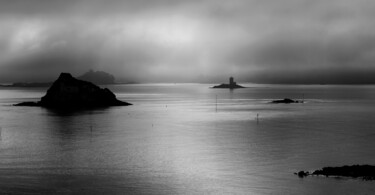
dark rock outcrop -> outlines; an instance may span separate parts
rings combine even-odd
[[[299,171],[301,172],[296,173],[294,173],[300,177],[305,177],[309,175],[324,176],[329,177],[327,176],[342,177],[360,178],[364,180],[375,180],[375,166],[369,165],[351,165],[353,166],[332,167],[325,167],[319,170],[316,170],[310,174],[309,172]]]
[[[294,174],[298,175],[298,177],[302,178],[307,176],[311,174],[307,171],[306,172],[304,171],[299,171],[299,172]]]
[[[40,106],[40,103],[38,102],[23,102],[21,103],[15,104],[15,106],[28,106],[32,107],[33,106]]]
[[[89,82],[84,81],[76,79],[68,73],[61,73],[59,77],[52,85],[48,90],[45,96],[43,96],[39,102],[25,102],[14,105],[17,106],[38,106],[52,108],[59,108],[63,109],[68,108],[92,108],[96,107],[119,106],[126,106],[131,104],[117,100],[115,95],[107,88],[103,89]]]
[[[303,101],[288,99],[290,98],[284,98],[286,99],[279,100],[275,100],[270,103],[283,103],[287,104],[292,103],[303,103]]]

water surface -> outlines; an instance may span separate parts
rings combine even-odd
[[[127,107],[115,107],[70,113],[63,113],[36,107],[12,107],[13,103],[38,100],[45,92],[46,88],[0,88],[0,122],[1,130],[0,153],[0,193],[30,194],[174,194],[375,194],[375,182],[369,181],[317,177],[299,178],[292,173],[301,170],[312,170],[327,166],[339,166],[349,164],[375,164],[375,86],[291,85],[262,85],[246,84],[250,88],[233,90],[221,89],[211,89],[205,84],[138,84],[107,86],[117,94],[118,98],[135,104]],[[285,98],[305,99],[305,104],[268,104],[273,99]],[[258,113],[260,120],[255,120]]]

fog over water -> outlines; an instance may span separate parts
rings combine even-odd
[[[37,82],[54,80],[61,71],[70,72],[77,76],[90,69],[103,70],[114,74],[119,81],[156,82],[218,82],[232,75],[240,81],[267,83],[375,83],[375,64],[375,27],[371,25],[375,16],[375,2],[368,0],[351,1],[347,0],[287,0],[281,1],[261,0],[200,0],[156,0],[152,1],[108,0],[45,1],[41,0],[1,0],[0,7],[0,82],[33,81]]]

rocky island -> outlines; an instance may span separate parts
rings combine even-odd
[[[25,102],[14,105],[17,106],[37,106],[51,108],[67,109],[82,108],[108,107],[109,106],[127,106],[132,104],[124,102],[117,99],[115,95],[109,89],[105,88],[103,89],[90,82],[79,80],[75,78],[69,73],[61,73],[59,77],[52,85],[48,90],[45,96],[42,97],[40,101],[36,102]]]
[[[325,167],[319,170],[315,170],[315,171],[311,173],[307,171],[300,171],[296,173],[295,174],[302,178],[310,175],[313,176],[324,176],[328,177],[329,176],[340,177],[344,177],[359,178],[365,180],[375,180],[375,166],[369,165],[351,165],[353,166],[332,167]]]
[[[244,87],[240,85],[239,85],[235,82],[234,81],[233,77],[230,77],[229,82],[229,84],[227,84],[223,83],[223,84],[212,87],[213,88],[227,88],[231,89],[240,88],[246,88]]]

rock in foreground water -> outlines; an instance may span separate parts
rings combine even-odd
[[[364,180],[375,180],[375,166],[371,165],[350,165],[352,166],[331,167],[325,167],[319,170],[316,170],[310,174],[309,172],[299,171],[301,172],[296,173],[294,173],[300,177],[305,177],[309,175],[324,176],[329,177],[327,176],[342,177],[360,178]]]

